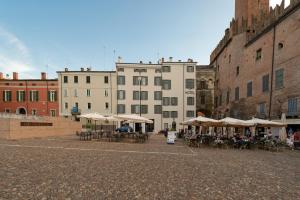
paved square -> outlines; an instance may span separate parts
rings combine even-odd
[[[38,139],[31,139],[15,141],[0,140],[0,199],[290,199],[300,199],[300,152],[290,151],[275,153],[257,150],[225,150],[204,148],[200,149],[192,149],[185,146],[179,140],[176,145],[166,145],[163,136],[152,136],[149,142],[145,144],[115,143],[93,141],[89,142],[80,141],[73,137]]]

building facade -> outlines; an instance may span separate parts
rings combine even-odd
[[[93,71],[89,68],[86,69],[82,68],[78,71],[69,71],[66,67],[64,71],[58,71],[58,83],[60,88],[59,103],[59,111],[60,115],[65,116],[79,116],[80,114],[84,114],[93,112],[97,112],[103,114],[111,114],[116,112],[116,73],[113,71]]]
[[[190,59],[186,62],[178,61],[174,62],[171,57],[168,61],[161,59],[157,64],[147,63],[123,63],[119,60],[116,64],[117,78],[117,114],[139,114],[152,120],[155,123],[146,125],[145,129],[148,131],[158,131],[166,128],[179,130],[181,127],[180,123],[196,116],[196,64],[198,64]]]
[[[58,92],[58,83],[57,79],[46,79],[46,73],[41,73],[41,79],[18,79],[18,73],[14,72],[12,79],[4,78],[2,73],[0,73],[0,112],[12,113],[19,114],[29,115],[50,116],[54,117],[59,115]]]
[[[196,115],[203,115],[201,116],[212,117],[213,115],[214,104],[213,106],[214,99],[214,92],[215,74],[215,70],[213,66],[207,65],[200,65],[196,67],[196,109],[198,114]]]
[[[253,0],[236,0],[235,17],[230,24],[230,28],[225,31],[225,35],[211,55],[211,64],[216,69],[215,94],[215,116],[219,118],[229,116],[244,119],[248,119],[254,117],[276,119],[280,119],[282,114],[286,114],[289,124],[300,124],[299,118],[300,116],[300,92],[299,88],[300,82],[300,0],[292,0],[289,6],[285,8],[284,1],[274,9],[269,8],[269,0],[251,1]]]

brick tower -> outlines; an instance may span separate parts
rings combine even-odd
[[[262,12],[267,13],[269,10],[269,0],[235,0],[235,20],[238,20],[239,25],[241,25],[242,21],[242,19],[247,20],[248,24],[248,26],[249,28],[252,24],[252,16],[260,16],[258,15]]]

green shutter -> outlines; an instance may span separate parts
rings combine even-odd
[[[50,100],[50,94],[51,96],[50,91],[47,92],[47,98],[49,102]]]
[[[39,93],[40,92],[36,91],[36,101],[39,101]]]
[[[55,91],[54,96],[54,100],[56,103],[57,99],[57,91]]]
[[[16,98],[19,103],[20,101],[19,95],[20,91],[19,91],[16,92],[17,97],[18,98]]]
[[[32,96],[32,91],[30,91],[29,96],[30,101],[32,102],[33,101]]]

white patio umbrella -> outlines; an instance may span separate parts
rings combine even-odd
[[[255,118],[254,118],[250,120],[245,121],[251,123],[252,123],[257,127],[285,127],[286,125],[287,124],[277,122],[269,121],[271,120],[266,120]]]
[[[234,118],[227,117],[218,121],[222,123],[222,126],[227,127],[252,127],[256,125],[252,122],[250,122],[243,120],[236,119]]]
[[[153,121],[147,118],[141,116],[135,115],[115,115],[114,118],[118,119],[118,120],[131,122],[142,123],[153,123]]]
[[[217,120],[215,120],[213,119],[200,116],[199,117],[188,120],[182,123],[183,125],[187,125],[202,126],[202,125],[205,126],[220,126],[221,124],[222,123]]]
[[[282,122],[280,123],[285,124],[284,128],[283,126],[279,133],[279,137],[281,141],[286,141],[287,138],[286,127],[287,124],[286,117],[285,113],[283,113],[281,119]]]

